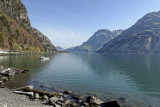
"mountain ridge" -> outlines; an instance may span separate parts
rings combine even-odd
[[[101,53],[160,53],[160,33],[160,11],[156,12],[152,12],[147,14],[137,21],[134,25],[122,32],[119,36],[107,43],[103,45],[103,47],[99,50],[96,52]]]
[[[73,48],[66,49],[66,51],[73,52],[96,52],[96,50],[100,49],[103,45],[104,44],[109,41],[111,40],[120,34],[123,30],[120,29],[118,30],[111,31],[107,29],[101,29],[97,31],[85,42],[83,42],[83,44],[79,46],[77,46]]]
[[[16,23],[24,29],[22,30],[23,29],[19,29],[20,31],[21,32],[24,30],[28,32],[29,34],[33,36],[36,41],[38,42],[40,43],[38,43],[41,48],[44,48],[39,50],[49,52],[55,52],[56,50],[56,48],[52,44],[48,38],[36,29],[32,27],[31,26],[30,21],[28,17],[26,8],[25,7],[21,1],[19,0],[9,1],[11,0],[0,0],[0,10],[4,11],[3,12],[3,16],[5,13],[5,18],[6,16],[8,17],[13,20],[14,20],[15,23],[14,24]],[[16,40],[16,44],[20,46],[18,47],[21,47],[17,41]],[[12,33],[14,34],[15,37],[16,35],[16,33]],[[8,33],[8,31],[5,31],[5,33]],[[21,33],[21,39],[23,34]],[[7,36],[6,39],[7,41]],[[2,25],[1,27],[3,27]],[[23,37],[25,37],[24,35]],[[2,30],[1,31],[2,33]]]
[[[58,46],[56,46],[57,51],[64,51],[64,49],[62,47]]]

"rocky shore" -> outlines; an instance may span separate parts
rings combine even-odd
[[[93,96],[84,97],[77,94],[72,93],[72,91],[64,91],[63,93],[49,92],[42,91],[34,89],[33,90],[33,86],[29,86],[25,87],[21,88],[23,89],[18,89],[18,91],[14,91],[14,93],[21,94],[23,94],[29,96],[29,98],[33,100],[37,100],[44,104],[45,105],[56,107],[120,107],[120,106],[117,101],[113,101],[105,102],[104,101]]]
[[[33,100],[29,99],[29,97],[25,95],[23,95],[15,94],[12,90],[5,88],[0,88],[0,107],[49,107],[49,105],[45,105],[41,102],[38,100]]]
[[[12,68],[5,67],[1,65],[0,66],[0,86],[3,87],[3,85],[15,75],[17,74],[29,72],[29,70],[23,70]]]
[[[38,90],[32,86],[28,86],[12,90],[8,89],[4,86],[7,81],[8,81],[17,74],[26,73],[30,71],[28,70],[23,70],[12,68],[5,67],[0,65],[0,107],[39,107],[43,106],[43,107],[47,106],[60,107],[120,107],[121,105],[118,101],[114,100],[107,100],[105,101],[100,99],[93,96],[83,96],[73,93],[75,92],[70,91],[52,92],[47,91],[43,90]],[[120,99],[126,101],[128,100],[124,98],[123,98]],[[43,87],[42,85],[41,87]]]
[[[8,89],[4,86],[6,82],[10,80],[14,75],[22,73],[26,73],[30,71],[28,70],[23,70],[12,68],[5,67],[0,65],[0,103],[0,107],[20,107],[18,106],[25,107],[38,107],[43,106],[43,107],[47,106],[60,107],[120,107],[120,106],[117,101],[113,101],[105,102],[104,101],[93,96],[90,96],[84,97],[74,93],[71,91],[65,91],[61,93],[59,92],[50,92],[37,90],[32,87],[34,86],[28,86],[17,89],[12,90]],[[22,95],[19,95],[20,94]]]

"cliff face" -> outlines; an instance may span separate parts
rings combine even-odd
[[[98,52],[101,53],[160,53],[160,11],[158,12],[153,12],[146,15],[139,20],[132,26],[128,29],[126,30],[116,38],[105,44]]]
[[[89,39],[80,46],[74,47],[76,48],[68,49],[65,51],[74,52],[95,52],[99,49],[102,48],[102,47],[104,44],[118,36],[118,35],[122,33],[123,30],[114,30],[113,32],[106,29],[103,29],[99,30],[92,35]]]
[[[29,18],[28,20],[27,12],[25,7],[20,0],[0,0],[0,7],[1,13],[5,14],[7,16],[13,20],[15,20],[13,21],[19,25],[31,35],[39,42],[40,42],[44,50],[49,51],[47,52],[52,52],[56,51],[56,48],[55,48],[47,37],[41,33],[36,29],[31,27],[30,22]]]
[[[42,45],[35,37],[31,35],[24,29],[11,19],[2,12],[0,10],[0,48],[5,49],[13,50],[26,51],[39,51],[39,52],[44,50],[44,49]]]

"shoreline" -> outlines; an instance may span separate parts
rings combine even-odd
[[[97,106],[103,107],[107,107],[108,105],[116,107],[120,107],[118,101],[108,101],[106,102],[100,99],[93,96],[86,96],[88,97],[81,96],[72,92],[73,91],[65,91],[61,93],[59,92],[47,92],[34,89],[33,86],[25,87],[18,89],[13,90],[9,89],[4,86],[7,81],[8,81],[16,75],[20,75],[22,73],[26,73],[30,71],[28,70],[23,70],[12,68],[8,68],[0,65],[0,92],[3,93],[4,95],[1,94],[0,101],[0,106],[1,105],[5,106],[9,104],[12,107],[13,107],[18,104],[19,106],[19,104],[23,105],[23,102],[16,102],[24,96],[26,102],[28,102],[34,106],[37,107],[39,107],[39,104],[46,105],[46,106],[63,107],[61,106],[70,107],[77,107],[81,106],[88,107],[99,107]],[[17,99],[11,100],[10,97],[16,97]],[[34,103],[38,103],[37,105],[33,105],[35,104]],[[4,102],[1,102],[3,99],[4,101]],[[18,94],[22,94],[23,95],[18,95]],[[8,104],[6,102],[5,104],[5,101],[8,102]],[[6,97],[2,97],[4,96],[8,96]],[[33,103],[31,102],[35,102]],[[24,104],[25,106],[25,103]]]
[[[47,105],[45,105],[41,102],[38,100],[33,100],[29,99],[29,97],[25,95],[16,94],[11,90],[7,88],[0,88],[0,107],[51,107]]]
[[[41,52],[27,51],[18,51],[8,50],[0,49],[0,56],[4,56],[7,55],[5,56],[10,55],[26,55],[39,54],[45,54],[46,53],[50,54],[50,51],[49,53],[47,52]],[[56,51],[54,52],[51,53],[69,53],[71,52],[63,51]]]
[[[85,95],[78,94],[75,92],[68,90],[57,91],[53,90],[54,91],[44,90],[42,92],[41,88],[34,87],[34,84],[31,89],[32,90],[28,90],[28,86],[18,89],[10,89],[3,87],[6,83],[7,81],[9,82],[16,75],[23,75],[20,73],[28,73],[31,71],[27,70],[23,70],[12,68],[10,68],[4,67],[0,65],[0,81],[2,81],[3,79],[3,85],[2,83],[0,88],[3,91],[7,90],[6,93],[8,96],[11,94],[7,94],[7,92],[8,90],[8,93],[12,93],[12,96],[22,97],[21,96],[17,94],[21,94],[26,97],[26,100],[30,102],[31,101],[37,102],[45,106],[50,106],[61,107],[65,105],[67,106],[65,107],[78,107],[82,106],[87,107],[109,107],[104,104],[113,104],[118,106],[116,107],[138,107],[138,105],[136,104],[129,104],[128,99],[124,97],[122,97],[119,99],[114,99],[109,98],[103,99],[103,100],[97,97],[94,97],[97,95],[91,95],[83,94]],[[2,77],[2,71],[5,69],[9,69],[11,71],[5,72]],[[38,84],[39,87],[46,87],[42,84]],[[11,100],[7,97],[2,100]],[[34,105],[34,107],[39,107],[39,105]],[[26,96],[26,93],[29,93],[29,95]],[[51,101],[54,99],[56,99],[56,101]],[[0,100],[2,99],[0,96]],[[0,102],[0,104],[4,104],[2,103]],[[20,102],[16,102],[17,104]],[[153,106],[149,106],[147,107],[151,107]],[[53,95],[56,94],[56,96]],[[14,92],[17,91],[19,92]],[[1,84],[2,82],[0,82]],[[47,97],[47,101],[46,99]],[[69,105],[68,103],[69,101]],[[3,78],[4,77],[6,78]],[[36,90],[37,89],[39,90]],[[46,93],[48,94],[45,94]],[[53,97],[55,98],[52,98]],[[87,100],[88,99],[90,100]]]

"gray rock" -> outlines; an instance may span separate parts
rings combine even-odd
[[[105,107],[120,107],[120,106],[117,101],[110,101],[112,102],[103,103],[102,106]]]
[[[56,103],[62,106],[65,106],[66,105],[64,101],[57,101]]]
[[[71,102],[71,100],[67,100],[69,99],[65,100],[65,104],[70,104]]]
[[[9,107],[6,105],[2,105],[2,107]]]
[[[56,107],[61,107],[61,105],[54,103],[53,106]]]
[[[83,97],[76,94],[75,95],[74,93],[73,98],[77,100],[82,100],[83,98]]]
[[[84,100],[79,99],[81,100],[78,100],[78,103],[80,103]]]
[[[9,81],[8,80],[8,78],[6,77],[2,77],[2,80],[5,82]]]
[[[62,96],[66,99],[69,98],[69,95],[64,95]]]
[[[14,91],[14,93],[19,94],[27,95],[33,97],[34,93],[32,92],[28,92],[18,91]]]
[[[22,73],[22,70],[18,69],[15,69],[15,73],[18,74]]]
[[[1,75],[10,76],[14,76],[15,74],[15,70],[11,68],[9,68],[2,70],[0,73]]]
[[[34,97],[35,99],[39,99],[40,97],[38,93],[35,93]]]
[[[30,71],[28,70],[23,70],[22,73],[26,73]]]
[[[33,86],[30,85],[25,88],[33,89]]]
[[[103,100],[98,99],[93,96],[90,96],[86,98],[86,101],[91,104],[95,104],[99,105],[105,102],[101,101]]]
[[[64,91],[64,94],[71,94],[73,92],[71,91]]]
[[[77,107],[77,104],[76,103],[72,103],[71,106],[72,107]]]
[[[84,107],[89,107],[89,103],[84,102],[84,104],[83,102]]]
[[[61,96],[63,96],[63,93],[57,93]]]
[[[41,102],[44,104],[48,104],[48,101],[44,100]]]
[[[51,104],[55,104],[58,100],[58,97],[51,97],[49,100],[50,105]]]
[[[0,87],[3,83],[2,80],[1,82],[0,80]]]
[[[49,99],[47,95],[43,95],[43,99],[47,101],[49,101]]]
[[[57,99],[60,101],[64,101],[63,97],[62,96]]]

